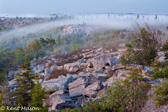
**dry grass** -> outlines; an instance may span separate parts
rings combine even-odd
[[[81,54],[80,53],[82,52],[79,51],[77,52],[69,52],[68,54],[62,55],[58,54],[54,56],[55,59],[59,59],[60,61],[56,64],[59,66],[61,66],[67,63],[71,63],[81,59],[84,57],[79,55]],[[79,56],[76,58],[74,58],[74,56]]]

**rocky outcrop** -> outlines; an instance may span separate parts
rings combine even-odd
[[[107,50],[102,48],[98,48],[98,49],[95,48],[91,50],[83,50],[81,54],[79,52],[79,55],[75,54],[71,56],[69,56],[65,59],[60,58],[55,55],[43,57],[44,58],[35,59],[31,61],[32,69],[32,73],[36,73],[40,75],[39,80],[42,84],[42,88],[46,88],[47,94],[48,92],[46,99],[44,99],[48,101],[50,110],[61,110],[67,108],[75,108],[79,107],[84,106],[92,101],[96,100],[96,101],[101,97],[106,94],[106,92],[107,88],[111,86],[117,79],[124,79],[129,76],[128,75],[129,70],[125,70],[125,68],[128,69],[134,69],[136,68],[143,71],[145,73],[151,73],[151,68],[144,66],[133,64],[131,64],[124,66],[119,63],[119,58],[120,60],[121,54],[118,52],[112,52],[112,50]],[[8,75],[9,83],[10,88],[11,86],[11,91],[14,91],[14,87],[16,86],[17,82],[14,80],[16,71],[11,71]],[[147,78],[143,80],[146,80],[147,82],[154,83],[159,83],[161,82],[154,81]],[[66,55],[69,53],[65,52],[67,53],[63,53],[60,55]],[[56,78],[51,79],[48,75]],[[76,60],[72,62],[71,58],[72,59],[76,59]],[[55,73],[60,72],[59,76]],[[82,54],[83,58],[79,58]],[[35,65],[38,63],[37,67]]]
[[[87,80],[83,78],[78,78],[78,79],[74,81],[71,83],[70,82],[68,86],[69,90],[69,93],[70,97],[78,96],[82,95],[85,88],[87,84]]]
[[[98,81],[86,87],[83,92],[83,95],[85,95],[89,97],[94,97],[95,99],[96,96],[98,91],[101,90],[102,86],[100,82],[101,81]]]
[[[71,81],[72,82],[73,77],[71,76],[67,77],[63,76],[59,76],[58,78],[49,80],[47,81],[43,81],[42,86],[44,88],[46,88],[46,91],[51,90],[55,90],[56,91],[60,90],[67,91],[68,87],[68,85]]]
[[[125,68],[126,67],[121,64],[117,64],[113,66],[112,69],[114,72],[116,70]]]
[[[44,71],[45,65],[43,64],[39,64],[41,65],[37,65],[33,70],[33,73],[39,73]]]
[[[124,79],[129,76],[128,75],[127,72],[128,74],[129,70],[117,70],[112,77],[111,77],[105,82],[104,86],[111,86],[113,82],[114,83],[117,79]]]
[[[81,107],[86,106],[86,104],[90,103],[95,100],[97,99],[90,98],[83,96],[79,96],[81,97],[78,97],[75,104],[80,106]]]
[[[49,105],[51,106],[51,110],[61,110],[67,108],[73,108],[71,107],[75,108],[75,106],[73,106],[73,102],[68,95],[64,94],[62,95],[53,95],[49,97]]]
[[[67,70],[69,72],[76,72],[80,70],[80,66],[79,63],[68,63],[70,64],[65,64],[64,66],[65,70]]]
[[[15,75],[16,71],[10,71],[8,74],[8,80],[10,81],[15,78]]]

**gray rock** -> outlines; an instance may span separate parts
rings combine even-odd
[[[52,70],[50,68],[46,68],[44,71],[45,75],[48,75],[52,73]]]
[[[35,59],[34,57],[32,61],[29,62],[33,63],[37,61],[36,57]]]
[[[74,74],[72,75],[73,79],[74,80],[78,79],[80,76],[76,74]]]
[[[74,81],[71,83],[70,82],[68,86],[69,90],[69,94],[71,98],[72,97],[79,96],[83,94],[83,90],[84,90],[87,84],[87,81],[83,78],[78,78],[78,79]]]
[[[69,72],[76,72],[80,70],[80,68],[79,63],[68,63],[70,64],[65,64],[64,66],[65,70],[67,70]]]
[[[90,75],[90,77],[88,77],[88,85],[90,85],[100,80],[97,79],[99,78],[94,77],[96,76]]]
[[[8,74],[8,80],[10,81],[15,78],[15,72],[17,71],[10,71]]]
[[[16,86],[17,84],[17,83],[16,79],[14,79],[8,82],[10,88],[12,88]]]
[[[114,57],[113,57],[109,59],[108,62],[110,65],[111,66],[115,65],[119,63],[119,59]]]
[[[63,90],[59,90],[53,93],[49,96],[50,98],[50,99],[57,95],[63,95],[64,93],[64,91]]]
[[[10,81],[14,79],[15,78],[15,74],[19,73],[23,73],[23,70],[19,70],[15,71],[10,71],[8,74],[8,78],[7,76],[8,80],[9,81]]]
[[[86,59],[82,59],[78,62],[82,63],[86,63]]]
[[[49,75],[53,72],[52,71],[50,68],[46,68],[45,70],[44,68],[44,74],[43,75],[45,80],[48,79]]]
[[[43,64],[39,64],[41,65],[37,65],[33,70],[33,73],[39,73],[44,71],[44,69],[45,65]]]
[[[103,81],[105,80],[108,75],[109,74],[99,73],[93,73],[93,77],[94,75],[98,80],[102,82]]]
[[[98,91],[97,96],[95,97],[99,98],[106,95],[106,89],[104,87],[102,90]]]
[[[143,68],[143,66],[141,65],[131,64],[127,64],[126,67],[126,69],[137,69],[142,70]]]
[[[70,101],[68,101],[70,100],[66,101],[63,103],[57,104],[56,109],[57,110],[61,110],[69,108],[70,109],[79,108],[79,106],[74,104],[71,99]]]
[[[87,73],[81,72],[77,75],[84,78],[87,78],[91,75],[90,72]]]
[[[112,71],[112,67],[110,66],[105,66],[105,70],[110,71]]]
[[[165,51],[161,51],[157,53],[156,61],[161,62],[165,62],[166,61],[165,56]]]
[[[166,60],[165,61],[165,56],[162,56],[158,58],[157,61],[160,62],[165,62]]]
[[[82,76],[86,74],[83,72],[81,72],[77,75],[81,75]]]
[[[64,68],[64,66],[58,66],[57,69],[59,70],[63,70]]]
[[[49,105],[50,105],[52,110],[56,110],[58,108],[57,105],[60,104],[65,103],[65,104],[69,102],[71,104],[73,104],[73,102],[70,98],[69,96],[64,94],[65,95],[53,95],[49,97]],[[63,109],[63,108],[62,107],[62,109]]]
[[[146,66],[144,66],[143,69],[147,72],[151,74],[153,73],[151,72],[155,69],[154,68]]]
[[[117,70],[112,77],[111,77],[107,80],[105,85],[107,86],[111,86],[113,82],[114,83],[117,79],[124,79],[129,76],[128,75],[129,70]]]
[[[50,61],[52,60],[48,60],[47,64],[46,62],[45,65],[46,68],[53,66],[51,65],[55,65],[57,64]]]
[[[68,84],[73,81],[71,80],[73,79],[72,76],[70,77],[60,77],[56,79],[52,79],[47,81],[43,81],[42,86],[43,88],[46,87],[46,91],[51,90],[56,90],[54,91],[60,90],[67,91],[68,87]]]
[[[101,86],[100,81],[98,81],[86,87],[83,92],[83,95],[85,95],[89,97],[96,97],[98,91],[101,90],[102,87]]]
[[[75,104],[78,105],[82,106],[80,107],[86,106],[86,104],[90,103],[94,100],[91,98],[86,97],[84,96],[80,96],[82,97],[78,97]]]
[[[58,66],[54,65],[53,65],[49,68],[53,71],[54,71],[58,69]]]
[[[103,69],[101,68],[99,69],[98,69],[94,72],[97,73],[103,73]]]
[[[32,70],[35,66],[36,67],[37,62],[36,64],[36,62],[32,63],[31,63],[30,67]]]
[[[125,68],[126,67],[121,64],[117,64],[113,66],[112,69],[113,71],[116,70]]]

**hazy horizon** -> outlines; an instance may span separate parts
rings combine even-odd
[[[46,16],[50,14],[56,13],[56,14],[60,13],[70,15],[89,14],[94,14],[113,13],[127,13],[146,14],[168,14],[168,6],[167,8],[168,1],[164,0],[156,1],[158,0],[140,0],[142,1],[136,0],[103,0],[105,1],[99,0],[91,0],[93,1],[85,0],[86,1],[78,0],[70,0],[72,1],[64,0],[61,1],[57,0],[37,0],[35,1],[31,0],[27,1],[19,0],[0,0],[0,15],[23,15]]]

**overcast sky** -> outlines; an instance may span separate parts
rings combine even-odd
[[[54,13],[73,14],[79,14],[98,13],[132,13],[151,14],[168,14],[168,0],[0,0],[0,14],[29,14],[48,15]]]

